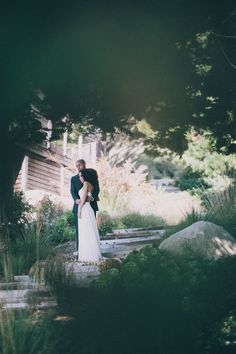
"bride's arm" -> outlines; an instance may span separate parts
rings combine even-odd
[[[88,188],[88,184],[85,180],[83,187],[83,193],[81,198],[80,199],[80,203],[79,207],[78,212],[79,217],[81,217],[81,212],[82,208],[85,203],[87,199]]]

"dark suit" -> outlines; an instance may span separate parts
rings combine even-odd
[[[79,196],[79,191],[83,186],[82,182],[80,180],[78,175],[76,175],[71,178],[71,186],[70,190],[72,197],[74,200],[73,211],[72,209],[74,216],[74,220],[76,228],[76,241],[77,251],[78,249],[78,204],[75,203],[76,200],[81,198]],[[96,211],[98,211],[98,207],[97,203],[98,199],[98,195],[100,191],[99,185],[98,181],[94,184],[93,188],[94,187],[92,194],[94,201],[90,202],[92,208],[93,208],[96,217]]]

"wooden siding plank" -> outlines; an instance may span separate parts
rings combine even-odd
[[[53,186],[54,185],[60,185],[60,181],[56,180],[58,181],[56,181],[53,179],[49,177],[44,179],[42,179],[42,178],[29,175],[28,177],[30,181],[31,180],[36,181],[43,184],[48,185],[48,183]]]
[[[34,160],[30,159],[29,164],[30,167],[36,168],[40,166],[41,168],[45,168],[50,166],[50,169],[56,172],[60,173],[60,165],[54,166],[56,165],[51,164],[50,162],[44,161],[43,162],[38,160]]]
[[[55,186],[56,187],[52,187],[49,185],[45,185],[38,183],[40,182],[34,181],[29,180],[28,183],[28,190],[32,190],[37,189],[44,191],[50,192],[53,193],[60,194],[60,190]]]
[[[53,173],[52,174],[50,170],[46,171],[38,169],[38,170],[33,169],[29,169],[28,174],[36,177],[39,176],[42,178],[47,178],[59,180],[60,178],[61,177],[57,174]]]

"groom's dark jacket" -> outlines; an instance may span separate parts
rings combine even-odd
[[[72,197],[74,200],[73,210],[72,210],[74,214],[77,214],[78,212],[78,205],[74,202],[78,199],[80,199],[79,195],[79,191],[83,186],[82,182],[80,180],[78,175],[76,175],[71,178],[71,187],[70,189]],[[98,210],[97,200],[98,202],[98,195],[100,191],[98,180],[94,186],[94,189],[92,193],[92,195],[94,199],[94,201],[90,202],[91,206],[95,212],[96,211]]]

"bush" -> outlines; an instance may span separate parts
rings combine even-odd
[[[194,191],[197,189],[206,189],[210,187],[210,186],[205,180],[202,176],[202,174],[198,171],[193,171],[191,167],[188,166],[184,171],[176,182],[176,185],[182,190]]]
[[[56,204],[52,202],[47,195],[40,203],[37,210],[37,233],[40,234],[42,233],[48,240],[52,245],[56,245],[67,241],[74,240],[75,234],[74,225],[74,221],[73,212],[69,211],[63,213],[57,206]]]
[[[48,337],[47,335],[49,327],[49,320],[43,313],[43,312],[31,310],[23,310],[19,309],[14,312],[8,308],[8,311],[4,311],[4,312],[0,317],[0,353],[5,354],[23,354],[32,353],[37,354],[42,353],[46,353],[46,348],[49,348],[50,344],[48,341]]]
[[[225,228],[230,234],[236,238],[236,186],[231,184],[228,188],[221,192],[213,193],[206,194],[203,200],[206,209],[205,218],[207,220],[215,223]]]
[[[200,212],[195,210],[186,214],[183,220],[177,225],[167,230],[166,237],[170,236],[169,235],[181,230],[195,222],[200,220],[207,221],[211,222],[223,227],[236,239],[236,185],[232,185],[223,191],[219,192],[203,192],[203,201],[204,211]]]
[[[159,217],[155,215],[149,214],[151,215],[142,215],[138,213],[131,213],[129,214],[124,216],[120,218],[121,222],[124,224],[125,228],[136,228],[149,227],[151,228],[163,226],[163,220]]]
[[[163,226],[164,223],[162,219],[154,215],[142,215],[138,213],[131,213],[119,218],[112,218],[108,213],[104,212],[103,213],[99,213],[98,218],[99,232],[100,236],[104,236],[108,233],[110,233],[115,229],[136,228],[140,228],[144,227],[151,228]]]
[[[35,225],[30,225],[23,233],[21,239],[17,239],[13,242],[10,243],[10,261],[12,266],[13,274],[15,275],[28,274],[31,267],[36,261],[44,259],[50,255],[54,254],[54,250],[47,237],[43,234],[38,234],[36,231]],[[4,269],[3,256],[0,260],[0,276],[6,279],[7,275]]]
[[[78,343],[81,353],[106,354],[141,354],[145,353],[154,354],[158,353],[169,354],[211,354],[234,353],[235,349],[236,289],[234,278],[236,270],[236,257],[230,257],[214,262],[201,260],[190,254],[187,261],[179,257],[171,255],[152,247],[146,247],[142,251],[129,255],[120,269],[110,269],[106,271],[88,289],[81,289],[72,284],[66,284],[63,292],[61,288],[58,294],[59,300],[59,312],[73,317],[73,321],[68,321],[62,325],[57,321],[53,322],[48,332],[48,340],[51,345],[51,353],[59,353],[68,352],[68,347],[71,354],[78,353]]]
[[[37,225],[37,231],[38,233],[42,232],[46,233],[49,232],[50,234],[50,231],[56,219],[63,214],[61,210],[58,207],[49,197],[50,196],[45,196],[42,200],[38,205],[36,209],[37,213],[36,217]]]
[[[67,222],[67,223],[70,227],[74,227],[74,216],[73,212],[69,210],[69,211],[64,212],[63,216],[64,218]]]
[[[14,241],[20,238],[23,238],[24,232],[24,228],[29,224],[31,216],[33,209],[27,201],[25,201],[24,197],[23,192],[14,192],[12,197],[10,201],[9,202],[7,210],[7,214],[9,225],[9,230],[10,240]]]
[[[22,240],[18,240],[13,244],[11,246],[11,256],[13,267],[13,274],[28,274],[31,267],[36,261],[44,259],[49,255],[53,254],[54,252],[53,248],[50,243],[47,237],[43,234],[38,235],[34,227],[30,227],[24,232],[24,236]]]
[[[48,257],[44,263],[44,279],[45,285],[46,285],[50,286],[51,290],[59,295],[64,296],[63,293],[65,290],[71,287],[74,287],[76,282],[75,275],[73,269],[73,267],[68,268],[66,264],[66,258],[61,255],[57,255],[53,257]]]
[[[45,235],[50,242],[51,244],[56,245],[69,241],[74,240],[75,236],[75,231],[74,227],[71,227],[68,222],[67,216],[63,216],[63,217],[53,220],[52,225],[51,223],[51,228],[46,231]]]
[[[99,212],[98,217],[98,227],[100,236],[104,237],[107,233],[111,233],[113,230],[114,229],[122,229],[126,226],[122,223],[122,221],[117,218],[112,218],[108,213],[104,212]]]
[[[22,340],[19,344],[19,353],[27,352],[28,348],[34,348],[34,352],[58,354],[67,353],[74,354],[79,353],[108,354],[141,354],[145,353],[154,354],[158,353],[167,354],[234,354],[236,349],[236,285],[234,280],[236,269],[236,257],[223,258],[217,261],[203,260],[190,253],[188,259],[168,254],[155,248],[148,246],[140,251],[129,255],[119,269],[110,269],[106,271],[88,288],[79,288],[72,279],[67,281],[65,268],[60,259],[51,261],[48,265],[48,282],[52,284],[58,299],[60,319],[54,314],[49,314],[44,321],[37,320],[31,328],[30,335],[26,337],[27,333],[19,330],[26,327],[15,320],[2,322],[0,328],[2,338],[9,339],[5,344],[18,343],[19,337],[15,335],[15,326],[19,326],[18,331],[22,336]],[[2,353],[16,353],[9,350]],[[13,324],[11,328],[7,327],[9,323]],[[32,317],[27,321],[31,323]]]

